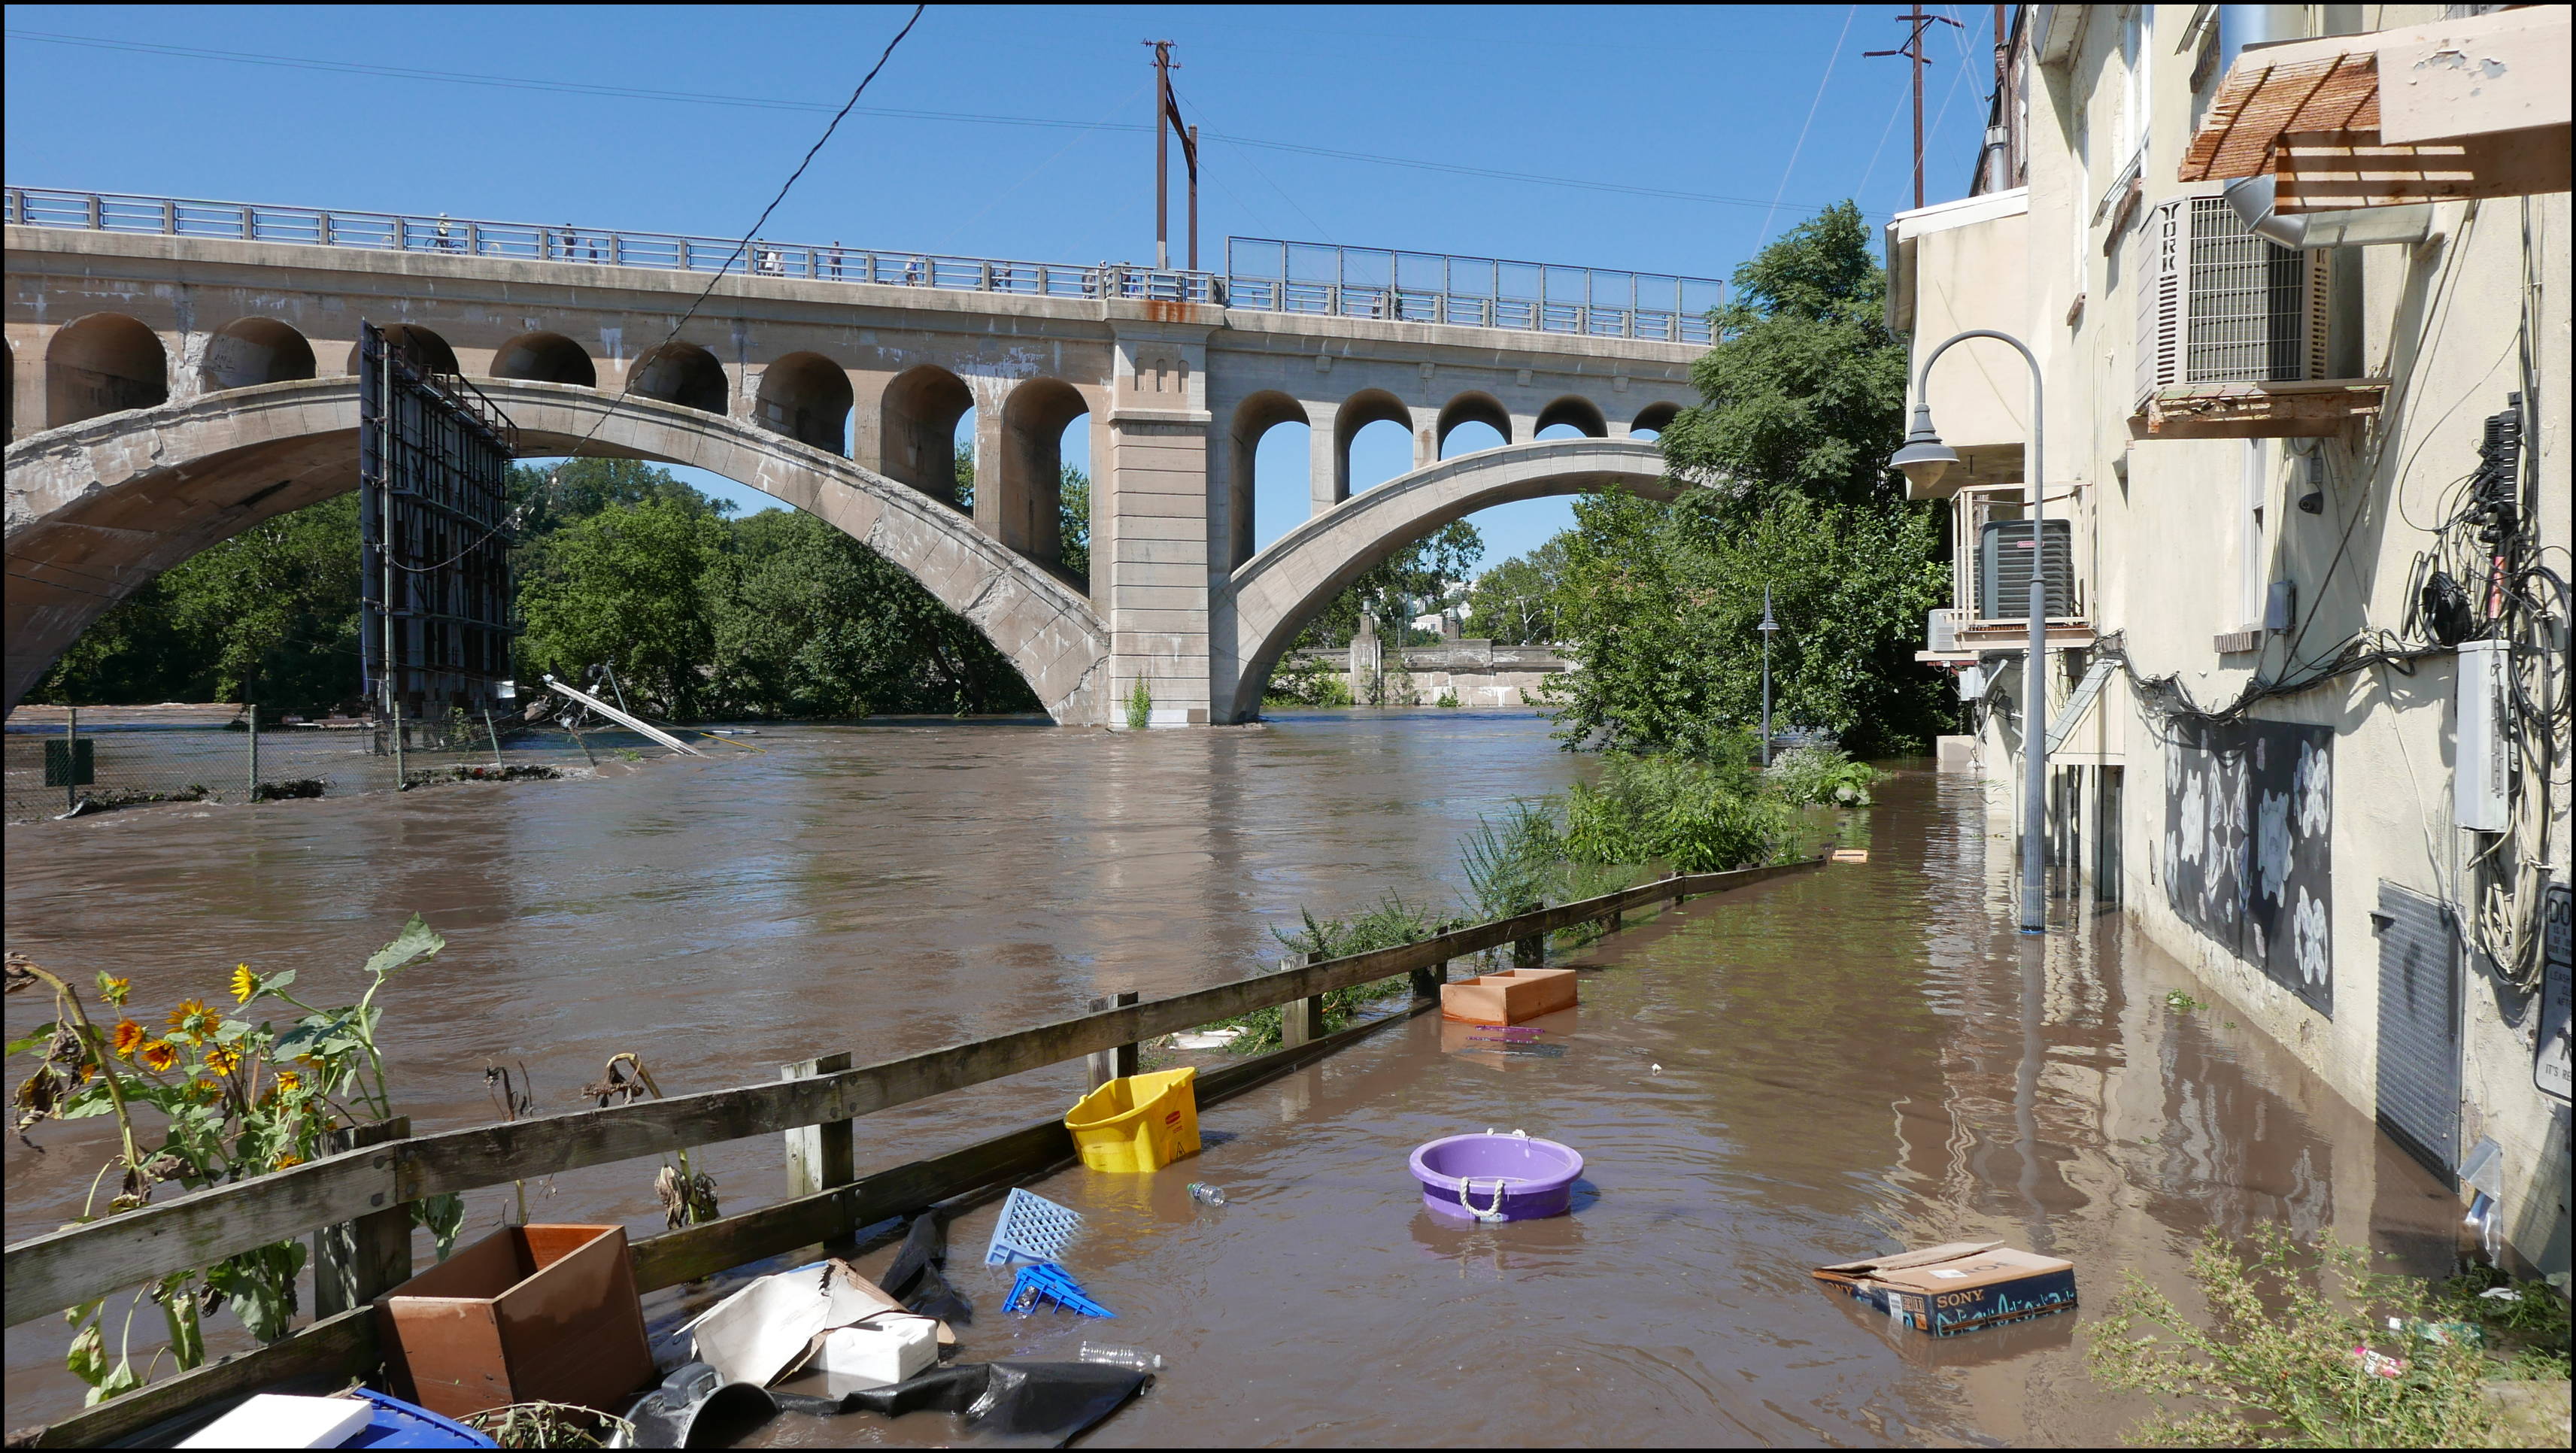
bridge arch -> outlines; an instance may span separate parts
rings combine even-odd
[[[442,336],[420,325],[399,324],[382,326],[380,330],[389,346],[417,371],[429,373],[461,374],[461,367],[452,348]],[[362,344],[352,344],[345,372],[351,376],[357,375],[361,368]]]
[[[212,391],[315,378],[317,370],[315,356],[308,340],[291,325],[272,318],[250,316],[227,324],[210,338],[198,371],[201,388]]]
[[[921,364],[899,374],[887,384],[879,407],[879,467],[883,473],[945,504],[956,505],[958,484],[955,468],[957,424],[976,403],[971,389],[952,371],[934,364]]]
[[[1228,721],[1257,718],[1264,686],[1279,657],[1308,621],[1353,580],[1397,550],[1447,524],[1495,504],[1613,487],[1664,499],[1674,492],[1664,481],[1660,454],[1650,442],[1606,439],[1561,439],[1505,446],[1425,465],[1308,520],[1233,573],[1216,621],[1220,640],[1230,642],[1236,670],[1230,702],[1218,699]]]
[[[1603,411],[1590,400],[1578,395],[1567,395],[1554,400],[1539,413],[1533,432],[1534,439],[1556,425],[1566,425],[1585,437],[1598,439],[1608,437],[1608,426]]]
[[[816,352],[797,352],[780,358],[762,370],[756,396],[756,416],[762,426],[812,447],[838,455],[848,454],[847,423],[855,397],[846,372],[837,363]]]
[[[539,331],[522,334],[510,339],[494,352],[492,371],[495,377],[590,387],[597,386],[597,369],[587,350],[571,338],[557,333]]]
[[[1351,498],[1351,450],[1359,431],[1374,423],[1391,422],[1404,429],[1409,436],[1412,429],[1411,413],[1401,399],[1388,390],[1371,388],[1362,390],[1346,398],[1337,411],[1334,426],[1334,466],[1336,473],[1333,496],[1337,503]]]
[[[6,703],[12,707],[97,616],[162,571],[267,519],[353,488],[357,448],[357,380],[337,378],[248,388],[34,434],[7,449]],[[735,420],[673,404],[554,384],[493,378],[476,381],[518,426],[522,450],[533,457],[567,453],[588,438],[588,452],[703,467],[815,514],[904,569],[991,639],[1060,723],[1105,721],[1108,638],[1084,597],[984,536],[958,514],[852,462]]]
[[[1489,393],[1472,390],[1460,394],[1444,405],[1438,417],[1433,444],[1434,457],[1445,457],[1447,443],[1452,432],[1460,426],[1471,423],[1482,423],[1495,430],[1507,446],[1512,440],[1512,425],[1509,412],[1499,400]]]
[[[1229,426],[1228,475],[1230,546],[1229,569],[1239,567],[1255,555],[1256,498],[1256,466],[1260,441],[1273,429],[1284,425],[1312,423],[1302,402],[1275,388],[1252,393],[1237,406]]]
[[[714,354],[702,346],[675,340],[654,349],[630,365],[631,394],[721,416],[727,415],[730,390],[725,370]]]
[[[48,346],[45,362],[46,427],[57,427],[128,410],[153,407],[165,401],[169,393],[167,357],[159,336],[141,322],[127,315],[103,312],[86,315],[57,331]]]
[[[1631,437],[1650,434],[1658,437],[1671,426],[1682,406],[1667,400],[1646,406],[1631,423],[1629,431]]]
[[[978,479],[977,514],[991,523],[1001,543],[1044,565],[1057,566],[1061,560],[1062,437],[1074,420],[1091,411],[1090,403],[1074,385],[1051,377],[1035,377],[1019,383],[1003,400],[1001,415],[1001,448],[991,514],[986,512],[984,480]]]

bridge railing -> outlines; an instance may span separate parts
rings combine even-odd
[[[5,190],[8,223],[42,227],[610,265],[699,273],[715,272],[1042,297],[1224,302],[1221,279],[1214,274],[1119,264],[1076,265],[758,240],[746,247],[738,239],[550,225],[16,187]]]
[[[1226,290],[1230,308],[1384,319],[1449,325],[1706,344],[1714,337],[1708,314],[1723,301],[1723,282],[1713,279],[1254,238],[1228,238]]]

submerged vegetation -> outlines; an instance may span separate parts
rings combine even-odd
[[[2206,1308],[2206,1323],[2193,1319],[2168,1295],[2131,1271],[2094,1334],[2088,1358],[2094,1377],[2111,1388],[2150,1394],[2164,1404],[2128,1434],[2133,1442],[2177,1446],[2465,1447],[2514,1445],[2525,1440],[2508,1428],[2489,1389],[2493,1379],[2534,1382],[2563,1392],[2569,1372],[2567,1303],[2544,1283],[2517,1283],[2488,1268],[2439,1283],[2369,1271],[2367,1253],[2326,1234],[2310,1249],[2280,1225],[2262,1225],[2243,1248],[2213,1229],[2190,1256],[2190,1275]],[[2564,1447],[2563,1421],[2551,1441]]]

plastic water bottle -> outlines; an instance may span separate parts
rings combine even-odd
[[[1227,1196],[1222,1188],[1209,1183],[1193,1182],[1188,1185],[1189,1193],[1194,1201],[1211,1206],[1223,1206],[1227,1204]]]
[[[1121,1367],[1142,1372],[1159,1372],[1166,1364],[1160,1355],[1147,1353],[1135,1347],[1083,1341],[1078,1354],[1080,1362]]]

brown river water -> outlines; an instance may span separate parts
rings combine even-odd
[[[1118,1320],[1001,1314],[1006,1278],[979,1265],[992,1205],[953,1226],[951,1276],[977,1303],[967,1356],[1069,1356],[1085,1337],[1144,1347],[1170,1363],[1151,1391],[1085,1440],[1094,1443],[2105,1443],[2142,1410],[2085,1377],[2083,1338],[2126,1272],[2179,1291],[2186,1252],[2205,1226],[2330,1228],[2431,1271],[2450,1261],[2451,1198],[2282,1050],[2214,1006],[2178,1011],[2164,995],[2205,988],[2095,905],[2064,904],[2062,930],[2038,941],[2012,931],[2002,839],[1990,839],[1978,784],[1903,766],[1845,831],[1872,857],[1650,917],[1554,962],[1586,968],[1580,1009],[1549,1023],[1559,1057],[1474,1054],[1425,1015],[1204,1114],[1205,1153],[1152,1177],[1069,1171],[1030,1185],[1090,1218],[1069,1265]],[[638,764],[592,779],[227,808],[157,807],[8,831],[7,942],[55,968],[131,975],[138,1007],[215,995],[234,962],[301,971],[303,991],[354,998],[358,963],[418,910],[450,944],[387,994],[396,1099],[424,1130],[494,1119],[483,1068],[526,1066],[542,1111],[567,1109],[612,1052],[636,1049],[671,1093],[769,1079],[781,1062],[848,1048],[863,1062],[1077,1013],[1091,996],[1132,988],[1150,997],[1236,978],[1273,958],[1299,907],[1347,915],[1388,891],[1447,903],[1459,836],[1510,798],[1560,790],[1589,765],[1558,751],[1535,715],[1361,711],[1293,715],[1258,728],[1125,735],[963,722],[764,729],[760,755]],[[2003,1240],[2076,1262],[2083,1310],[1943,1342],[1902,1330],[1807,1278],[1811,1265],[1966,1237]],[[1492,1126],[1565,1141],[1588,1158],[1573,1216],[1475,1229],[1425,1212],[1403,1162],[1421,1140]],[[861,1169],[930,1155],[1063,1110],[1081,1088],[1075,1065],[983,1086],[859,1121]],[[9,1237],[48,1228],[75,1210],[104,1138],[92,1122],[46,1126],[6,1151]],[[532,1219],[624,1218],[636,1235],[660,1229],[648,1161],[578,1171],[529,1188]],[[23,1427],[76,1405],[55,1322],[9,1332],[7,1423]],[[702,1150],[731,1213],[784,1194],[774,1138]],[[936,1440],[945,1422],[780,1421],[777,1444]],[[499,1223],[507,1189],[472,1197],[469,1238]],[[657,1325],[710,1298],[705,1288],[647,1299]],[[42,1013],[25,995],[7,1005],[13,1036]],[[1225,1186],[1226,1207],[1193,1204],[1189,1180]]]

